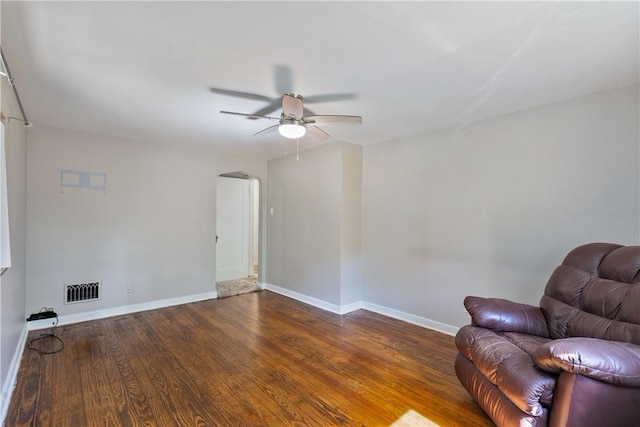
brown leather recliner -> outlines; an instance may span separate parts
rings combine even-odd
[[[591,243],[572,250],[550,277],[538,307],[492,298],[466,297],[464,304],[472,319],[472,325],[462,327],[456,335],[456,344],[459,351],[455,364],[457,376],[462,384],[498,426],[532,426],[585,427],[640,426],[640,246],[623,246],[605,243]]]

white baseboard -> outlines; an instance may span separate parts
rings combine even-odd
[[[363,302],[363,308],[367,310],[393,318],[424,327],[433,330],[450,335],[455,336],[459,329],[460,328],[450,325],[426,318],[375,304],[366,302]]]
[[[154,301],[118,307],[68,315],[63,315],[58,318],[58,325],[64,325],[105,318],[120,315],[172,306],[217,298],[217,292],[214,291],[205,293],[174,298]],[[31,321],[27,323],[28,330],[34,330],[48,328],[52,327],[55,323],[55,319],[42,319],[44,320]]]
[[[344,314],[347,312],[343,312],[341,306],[331,303],[312,297],[284,288],[272,284],[266,283],[264,285],[266,289],[274,292],[291,298],[322,309],[333,313],[340,314]]]
[[[460,328],[450,325],[426,318],[379,305],[362,301],[340,306],[284,288],[269,283],[265,283],[263,288],[333,313],[342,315],[359,309],[363,309],[427,328],[443,333],[454,336]]]
[[[358,301],[356,302],[340,306],[340,313],[338,314],[346,314],[364,308],[363,302],[362,301]]]
[[[28,331],[27,325],[25,324],[18,340],[18,344],[15,351],[12,359],[4,382],[2,386],[0,397],[0,426],[3,425],[11,398],[16,382],[22,356],[26,342]]]

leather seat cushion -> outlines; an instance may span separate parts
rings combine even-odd
[[[534,416],[540,416],[545,412],[544,407],[550,407],[556,382],[556,375],[542,370],[536,366],[532,354],[540,346],[550,339],[517,333],[506,333],[494,332],[484,328],[468,325],[460,329],[456,336],[456,344],[461,354],[471,361],[484,376],[507,396],[512,403],[525,413]]]

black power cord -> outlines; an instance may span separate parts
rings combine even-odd
[[[49,332],[44,332],[38,337],[31,340],[28,345],[27,348],[35,351],[42,355],[47,354],[52,354],[60,352],[64,349],[64,343],[61,338],[56,335],[55,330],[58,324],[59,319],[55,314],[55,323]],[[51,340],[41,341],[46,339],[49,338],[55,343],[60,343],[57,345],[48,345],[45,347],[52,347],[54,350],[45,350],[41,348],[38,348],[33,344],[38,342],[43,343]]]

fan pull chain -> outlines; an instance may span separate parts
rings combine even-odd
[[[296,160],[299,161],[299,139],[296,139]]]

